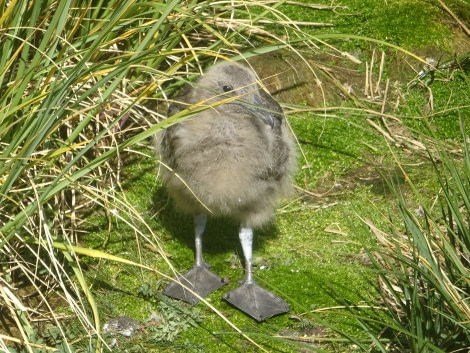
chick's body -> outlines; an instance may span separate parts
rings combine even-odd
[[[288,194],[291,186],[290,177],[294,167],[294,146],[280,107],[273,99],[256,84],[254,75],[227,77],[220,86],[230,85],[233,89],[232,95],[239,95],[244,104],[234,100],[206,110],[166,129],[161,144],[161,157],[163,162],[172,169],[162,168],[162,177],[172,197],[182,210],[190,213],[207,212],[214,216],[223,215],[230,216],[247,227],[259,227],[271,219],[277,199]],[[251,111],[256,108],[250,100],[252,94],[258,94],[267,107],[265,113],[274,115],[272,126],[267,124]],[[178,99],[189,105],[198,103],[202,98],[189,94]],[[212,84],[214,80],[205,81],[203,76],[195,90],[206,91],[203,87]],[[177,105],[170,110],[173,114],[185,106]],[[213,95],[220,93],[215,86],[209,92]]]

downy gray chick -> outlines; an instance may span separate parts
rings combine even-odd
[[[221,278],[208,270],[209,265],[204,261],[202,251],[202,238],[208,213],[212,216],[229,216],[238,221],[240,225],[239,235],[245,258],[245,277],[240,287],[224,295],[225,300],[260,322],[268,317],[289,311],[289,306],[282,299],[257,285],[253,279],[252,264],[252,249],[253,229],[264,225],[272,220],[277,201],[292,191],[292,177],[296,165],[295,144],[279,104],[256,83],[256,76],[252,70],[234,63],[227,62],[213,66],[192,85],[187,85],[170,106],[168,117],[200,102],[211,107],[167,128],[157,135],[155,143],[162,162],[161,175],[170,195],[181,209],[194,215],[196,244],[194,267],[187,273],[168,285],[164,291],[166,295],[184,300],[194,304],[200,299],[185,288],[180,283],[203,298],[226,283]]]

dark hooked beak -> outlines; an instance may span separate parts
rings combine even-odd
[[[254,98],[255,105],[253,108],[255,114],[261,118],[264,122],[272,128],[274,127],[274,113],[269,110],[264,104],[261,99],[258,95],[255,95],[255,100]]]

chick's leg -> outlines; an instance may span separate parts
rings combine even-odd
[[[239,236],[245,259],[245,277],[240,286],[224,295],[223,298],[228,302],[246,314],[252,317],[258,321],[262,321],[267,318],[275,315],[284,313],[289,311],[289,306],[284,300],[259,286],[253,278],[252,259],[253,229],[241,226]]]
[[[209,270],[209,266],[205,261],[203,257],[203,246],[202,242],[207,218],[206,214],[198,214],[194,216],[195,242],[195,259],[193,268],[183,275],[178,277],[176,281],[169,283],[165,288],[163,292],[165,295],[188,302],[194,306],[200,299],[199,297],[205,297],[207,296],[222,286],[226,284],[225,280]]]

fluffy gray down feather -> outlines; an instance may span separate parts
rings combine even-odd
[[[246,227],[260,227],[271,220],[278,199],[289,195],[292,190],[292,177],[296,164],[296,152],[294,140],[279,104],[256,83],[256,76],[252,70],[234,63],[222,63],[212,67],[192,85],[187,85],[169,107],[168,117],[201,101],[211,104],[226,100],[223,104],[211,107],[163,130],[155,139],[155,146],[163,163],[160,169],[162,179],[168,190],[170,195],[182,210],[193,214],[205,212],[213,216],[230,216]]]

